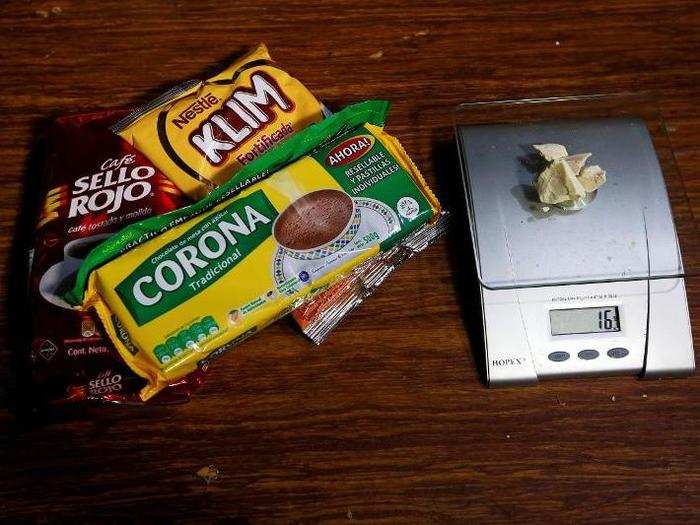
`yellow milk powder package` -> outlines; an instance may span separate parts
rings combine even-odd
[[[290,138],[272,151],[249,164],[232,179],[195,204],[128,227],[93,250],[79,272],[74,289],[66,297],[84,308],[95,308],[126,363],[149,382],[140,395],[146,400],[166,385],[205,364],[300,305],[341,278],[367,259],[390,248],[438,216],[441,207],[396,139],[381,130],[389,104],[382,101],[368,101],[351,106]]]
[[[186,194],[193,199],[198,199],[233,176],[238,170],[301,129],[322,119],[322,106],[309,90],[273,62],[264,44],[261,44],[217,75],[206,80],[192,80],[172,89],[115,124],[112,129],[139,150]]]

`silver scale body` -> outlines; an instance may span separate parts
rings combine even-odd
[[[694,356],[681,255],[663,175],[650,137],[642,119],[616,118],[534,123],[517,125],[500,124],[457,127],[466,197],[481,293],[488,382],[492,387],[534,383],[540,378],[597,375],[640,375],[644,377],[685,376],[694,371]],[[547,212],[539,211],[532,193],[533,174],[523,161],[534,143],[564,143],[570,154],[592,152],[588,164],[597,164],[607,171],[608,180],[588,206],[578,212],[565,212],[553,207]],[[618,307],[620,332],[563,335],[551,335],[549,310],[578,308]]]

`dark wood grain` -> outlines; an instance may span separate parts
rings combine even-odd
[[[450,236],[400,270],[320,347],[314,348],[287,323],[280,322],[217,362],[191,404],[168,407],[85,407],[41,425],[27,426],[10,414],[13,346],[7,335],[12,304],[2,303],[0,353],[0,521],[103,521],[172,519],[190,522],[451,522],[700,522],[700,378],[646,382],[627,377],[547,382],[528,388],[489,390],[480,382],[476,367],[480,350],[473,285],[457,227]],[[652,89],[657,93],[694,209],[700,211],[700,9],[696,0],[423,2],[319,2],[284,0],[278,2],[88,1],[57,0],[50,2],[11,1],[0,4],[0,247],[0,294],[7,297],[11,251],[25,180],[39,176],[31,159],[37,124],[51,115],[138,103],[176,82],[205,72],[261,40],[268,44],[275,58],[333,107],[369,97],[386,97],[394,104],[387,127],[398,136],[444,201],[458,210],[450,111],[460,101]],[[700,333],[700,284],[691,280],[689,286],[696,347]],[[220,469],[219,479],[207,485],[194,473],[207,464]]]

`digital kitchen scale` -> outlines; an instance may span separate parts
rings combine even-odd
[[[683,235],[698,244],[686,197],[675,170],[663,126],[645,95],[602,96],[463,104],[455,112],[455,126],[482,305],[487,377],[490,387],[533,383],[542,378],[600,375],[639,375],[643,377],[686,376],[694,371],[694,354],[686,291],[687,277],[667,187],[673,185],[684,212]],[[588,164],[600,165],[607,172],[607,182],[592,195],[587,207],[575,212],[540,203],[533,184],[537,176],[534,144],[563,144],[570,154],[591,152]]]

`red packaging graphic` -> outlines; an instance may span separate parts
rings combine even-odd
[[[30,364],[34,385],[49,402],[64,402],[88,400],[111,402],[137,402],[144,381],[131,371],[105,335],[96,314],[74,310],[61,296],[71,285],[80,264],[92,248],[126,225],[156,214],[165,213],[187,204],[187,198],[141,154],[128,143],[107,128],[129,112],[122,109],[103,112],[57,118],[51,130],[44,185],[44,198],[37,221],[31,258],[29,289],[33,334],[30,345]],[[190,391],[201,381],[202,371],[198,371],[164,390],[154,401],[174,402],[188,400]]]

